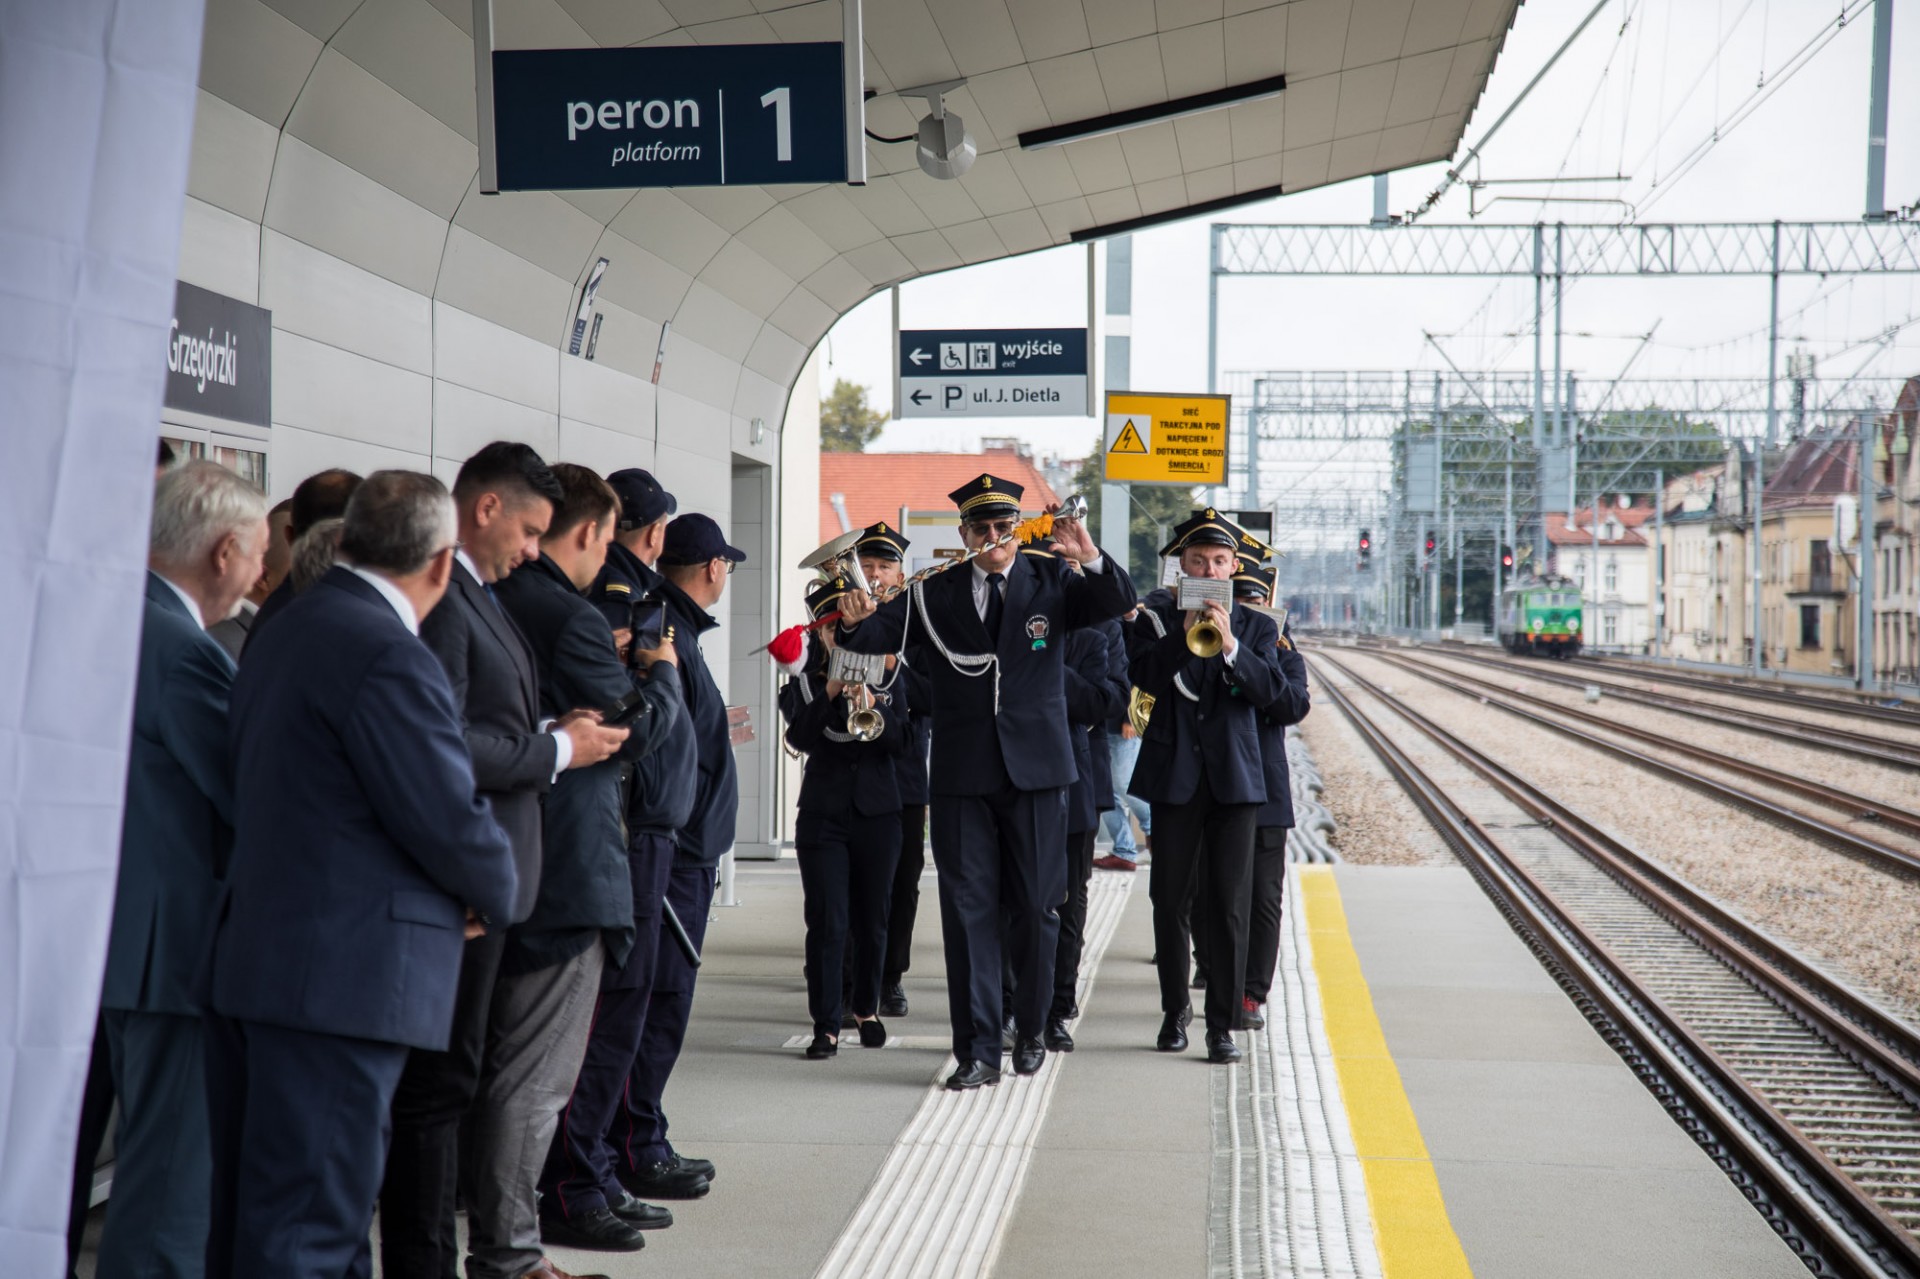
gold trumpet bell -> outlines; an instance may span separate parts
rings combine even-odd
[[[1144,692],[1137,687],[1132,687],[1130,691],[1127,713],[1129,722],[1137,735],[1144,736],[1156,701],[1155,696]]]
[[[1219,654],[1223,648],[1223,637],[1217,624],[1204,617],[1188,629],[1185,638],[1186,647],[1196,656],[1205,659]]]

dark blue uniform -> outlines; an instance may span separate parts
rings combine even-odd
[[[1054,1024],[1077,1016],[1076,986],[1083,949],[1095,830],[1101,808],[1113,806],[1110,765],[1095,739],[1103,735],[1106,719],[1126,705],[1128,690],[1120,623],[1111,619],[1069,635],[1065,681],[1078,777],[1070,792],[1067,841],[1064,852],[1067,880],[1066,895],[1060,908],[1052,1000],[1048,1013],[1049,1031],[1059,1034]],[[1062,1035],[1047,1046],[1067,1049],[1072,1040]]]
[[[876,740],[861,742],[845,733],[849,707],[845,695],[828,697],[826,677],[817,669],[787,679],[779,696],[788,746],[807,755],[799,797],[795,841],[804,895],[806,972],[809,1010],[815,1034],[836,1035],[841,1025],[843,973],[852,970],[851,1011],[862,1018],[877,1011],[888,924],[887,913],[897,859],[900,803],[895,764],[913,745],[907,729],[907,695],[898,681],[890,692],[875,694],[884,729]]]
[[[1005,574],[998,635],[990,635],[972,594],[977,565],[934,575],[885,605],[841,639],[847,647],[865,652],[896,652],[910,642],[923,646],[932,700],[931,792],[933,852],[938,871],[955,1057],[997,1070],[1001,1059],[1001,905],[1006,903],[1019,998],[1015,1013],[1019,1035],[1038,1041],[1051,995],[1058,922],[1055,909],[1065,896],[1064,861],[1057,854],[1066,836],[1066,789],[1075,778],[1063,676],[1065,634],[1122,614],[1135,603],[1132,584],[1124,569],[1107,557],[1098,572],[1076,575],[1054,559],[1016,554]]]
[[[1258,807],[1266,801],[1266,779],[1256,709],[1277,697],[1281,679],[1273,620],[1236,603],[1229,616],[1237,648],[1231,666],[1223,653],[1200,659],[1186,648],[1184,616],[1168,591],[1149,594],[1129,634],[1131,683],[1156,699],[1129,791],[1153,805],[1155,871],[1151,888],[1163,1012],[1172,1016],[1187,1008],[1189,936],[1182,914],[1204,861],[1206,895],[1193,909],[1208,912],[1204,929],[1209,979],[1205,1019],[1209,1035],[1229,1035],[1237,1020],[1244,977],[1254,829]]]
[[[1287,831],[1295,824],[1285,743],[1287,727],[1305,719],[1311,705],[1304,660],[1289,643],[1277,650],[1282,682],[1277,696],[1261,706],[1258,719],[1267,797],[1257,812],[1244,996],[1256,1004],[1266,1004],[1277,960],[1284,897]]]
[[[895,758],[896,783],[901,798],[899,851],[890,897],[886,951],[883,967],[883,998],[892,995],[910,968],[913,932],[917,920],[919,882],[925,868],[925,839],[930,792],[928,772],[931,736],[931,683],[921,668],[927,657],[917,648],[903,655],[895,679],[907,694],[906,749]],[[900,1011],[904,1013],[904,992],[899,992]]]

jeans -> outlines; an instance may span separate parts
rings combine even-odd
[[[1139,820],[1142,832],[1151,833],[1151,810],[1148,803],[1126,793],[1140,750],[1140,739],[1113,733],[1110,737],[1111,749],[1111,773],[1117,806],[1100,814],[1102,825],[1113,841],[1112,855],[1130,862],[1138,861],[1138,853],[1128,816],[1129,811]]]

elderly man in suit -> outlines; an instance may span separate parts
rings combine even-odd
[[[452,571],[455,523],[445,487],[428,475],[388,470],[368,477],[348,505],[339,566],[285,609],[285,618],[254,643],[233,691],[231,735],[237,826],[226,910],[213,947],[208,1085],[214,1113],[213,1209],[206,1268],[215,1279],[369,1274],[371,1212],[385,1162],[389,1107],[410,1049],[438,1050],[447,1044],[467,936],[500,930],[516,899],[517,877],[510,844],[477,792],[457,707],[443,669],[417,637],[418,624],[439,605]]]
[[[267,514],[268,536],[261,575],[251,586],[231,616],[209,625],[208,632],[236,663],[261,606],[288,576],[292,559],[293,543],[285,534],[291,519],[292,504],[290,498],[272,507]]]
[[[1036,1074],[1044,1062],[1043,1028],[1051,1000],[1059,921],[1056,910],[1066,895],[1067,789],[1076,777],[1063,675],[1066,633],[1122,614],[1134,605],[1134,589],[1125,569],[1103,555],[1077,520],[1058,523],[1053,533],[1059,557],[1019,554],[1013,541],[1023,487],[985,473],[949,495],[959,507],[961,536],[977,554],[966,570],[933,575],[881,606],[857,591],[844,598],[840,643],[859,652],[900,652],[909,641],[923,645],[932,694],[931,833],[939,884],[956,1068],[945,1085],[958,1091],[999,1083],[1002,1054],[1002,907],[1014,967],[1015,1073]],[[1064,560],[1079,562],[1085,572],[1072,573]]]
[[[540,804],[559,772],[599,763],[619,747],[627,731],[600,726],[595,711],[583,710],[551,722],[541,717],[534,654],[494,592],[494,584],[534,557],[563,491],[536,450],[524,444],[495,441],[464,462],[453,486],[459,533],[445,599],[421,625],[421,639],[441,663],[459,712],[476,782],[512,847],[519,891],[494,928],[466,946],[451,1037],[444,1049],[416,1052],[394,1097],[394,1134],[380,1207],[383,1270],[397,1279],[457,1279],[455,1207],[460,1127],[481,1087],[487,1044],[518,1033],[499,1014],[537,1019],[549,1009],[516,1003],[505,1009],[495,997],[507,929],[532,914],[540,885],[542,850]]]
[[[205,628],[229,615],[259,575],[267,541],[265,496],[235,473],[211,461],[189,461],[166,471],[156,486],[120,864],[102,996],[103,1023],[113,1086],[120,1100],[114,1189],[99,1255],[102,1275],[199,1275],[206,1247],[210,1175],[199,964],[219,900],[232,838],[233,793],[228,772],[228,702],[235,666]]]

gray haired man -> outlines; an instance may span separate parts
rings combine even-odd
[[[120,1114],[115,1140],[115,1180],[100,1251],[99,1274],[198,1275],[202,1269],[208,1229],[210,1159],[201,1015],[205,998],[195,982],[231,850],[232,793],[228,764],[228,702],[235,664],[205,628],[231,615],[260,576],[267,543],[266,499],[254,486],[215,462],[184,461],[163,473],[156,486],[118,882],[102,995],[103,1022]]]

